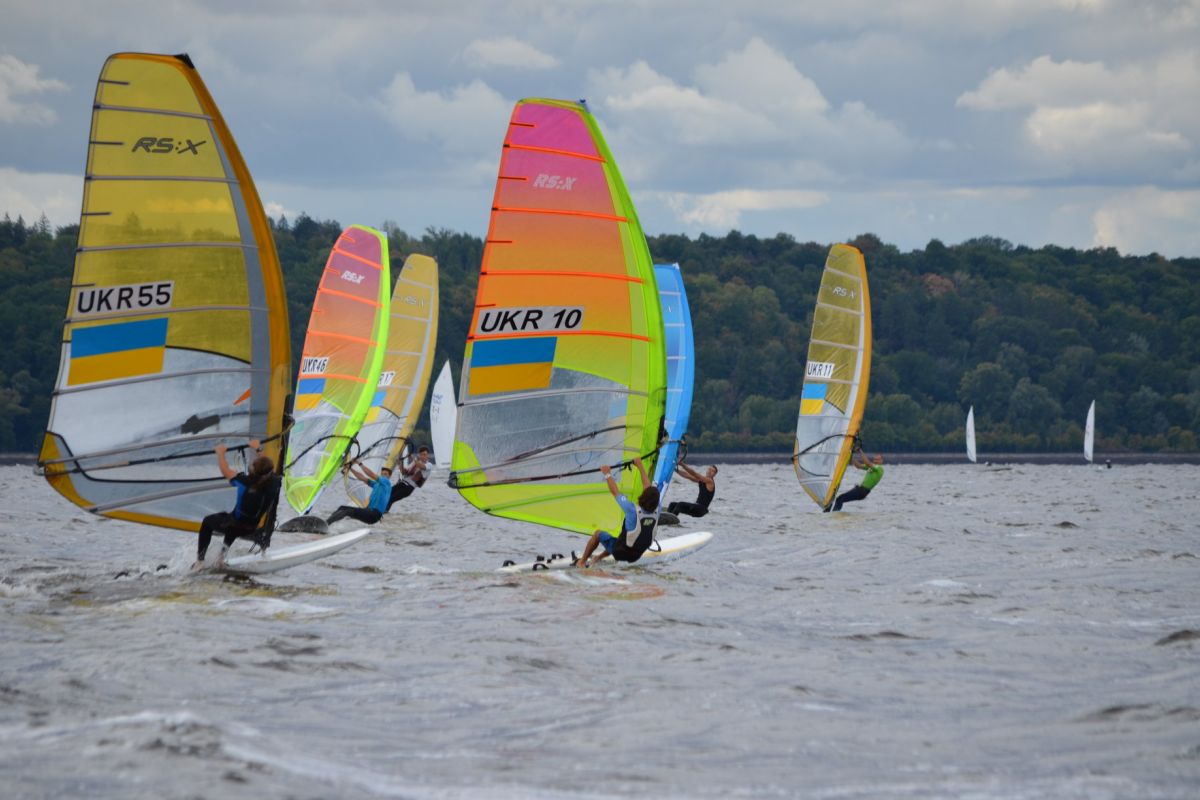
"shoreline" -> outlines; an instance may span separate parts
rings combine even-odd
[[[1063,465],[1087,465],[1080,453],[1002,453],[980,454],[976,466],[1008,464]],[[1120,453],[1096,453],[1093,465],[1102,466],[1108,461],[1115,465],[1156,464],[1200,464],[1200,452],[1180,453],[1149,453],[1124,452]],[[721,452],[697,452],[687,454],[687,463],[694,465],[710,463],[723,464],[790,464],[791,453]],[[954,464],[971,465],[962,452],[891,452],[883,451],[885,464],[941,465]]]
[[[693,465],[704,464],[790,464],[791,453],[761,452],[697,452],[688,454],[687,462]],[[1147,453],[1124,452],[1095,454],[1094,465],[1103,466],[1106,460],[1115,465],[1160,464],[1200,464],[1200,452],[1180,453]],[[1008,464],[1085,465],[1082,455],[1077,453],[996,453],[980,455],[977,466]],[[930,465],[955,464],[970,465],[964,454],[957,452],[884,452],[885,464],[896,464]],[[35,466],[37,459],[36,453],[0,453],[0,466],[24,465]]]

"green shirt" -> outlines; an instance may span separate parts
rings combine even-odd
[[[872,465],[866,469],[866,474],[860,485],[865,489],[871,490],[878,484],[882,477],[884,471],[882,465]]]

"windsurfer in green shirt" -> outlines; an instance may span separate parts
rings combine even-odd
[[[832,507],[826,506],[825,511],[840,511],[844,503],[865,499],[882,478],[884,472],[882,455],[877,455],[873,460],[869,457],[859,448],[855,453],[852,459],[853,466],[867,473],[860,484],[836,497]]]

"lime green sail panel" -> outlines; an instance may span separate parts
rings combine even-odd
[[[860,251],[849,245],[839,244],[832,247],[827,259],[817,297],[799,411],[793,459],[795,470],[805,492],[821,507],[828,505],[836,495],[858,434],[866,404],[872,347],[871,311],[865,263]]]
[[[296,511],[306,514],[340,466],[371,405],[379,379],[388,334],[390,275],[387,237],[379,231],[365,226],[353,225],[344,230],[332,249],[317,291],[303,349],[294,402],[294,425],[289,439],[284,484],[285,496]]]
[[[666,359],[661,308],[651,258],[633,204],[596,123],[585,104],[529,98],[516,104],[504,143],[475,304],[464,357],[451,481],[468,501],[488,513],[583,533],[620,527],[621,513],[598,468],[619,465],[640,454],[652,474],[663,420],[666,391]],[[622,492],[635,500],[642,487],[633,469],[615,472]]]

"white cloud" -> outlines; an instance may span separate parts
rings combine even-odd
[[[1066,105],[1089,102],[1101,99],[1118,99],[1124,94],[1115,84],[1116,76],[1101,62],[1078,62],[1070,60],[1055,62],[1048,56],[1043,55],[1036,58],[1021,70],[1013,71],[1003,68],[992,72],[980,84],[976,90],[963,93],[956,101],[956,106],[980,110],[997,110],[1016,109],[1042,105]]]
[[[560,60],[550,55],[542,52],[532,45],[512,37],[507,36],[487,39],[477,39],[468,44],[463,53],[464,58],[468,64],[478,67],[506,67],[522,69],[548,69],[558,66]]]
[[[488,149],[494,150],[502,139],[513,106],[484,82],[476,80],[443,92],[417,90],[409,73],[398,73],[373,103],[376,108],[400,133],[413,140],[436,142],[447,150],[461,152]]]
[[[1109,197],[1093,214],[1094,246],[1114,247],[1125,253],[1142,253],[1157,252],[1167,254],[1189,253],[1194,254],[1200,252],[1200,229],[1195,222],[1200,216],[1200,191],[1171,191],[1150,187],[1142,187]]]
[[[761,145],[774,146],[769,153],[778,162],[797,157],[852,164],[890,158],[910,147],[910,142],[895,124],[878,117],[861,102],[849,101],[835,108],[812,80],[800,72],[794,64],[760,38],[753,38],[740,50],[727,53],[718,62],[695,67],[695,85],[684,85],[656,71],[642,60],[624,69],[612,68],[590,72],[591,95],[600,97],[599,105],[613,114],[622,126],[640,132],[632,137],[644,143],[666,141],[663,158],[679,158],[678,145],[724,148],[724,157],[732,160],[767,157],[768,150],[747,151]]]
[[[21,215],[27,223],[35,221],[44,213],[54,225],[59,226],[78,223],[81,208],[83,184],[81,176],[49,173],[30,173],[7,167],[0,167],[0,215],[7,213],[14,219]]]
[[[735,189],[708,194],[664,193],[662,198],[684,224],[707,229],[726,229],[736,227],[740,222],[742,213],[748,211],[773,211],[812,208],[826,204],[830,198],[823,192],[799,190],[769,190]]]
[[[1200,59],[1194,51],[1161,54],[1155,62],[1128,64],[1113,69],[1101,62],[1057,61],[1042,55],[1019,70],[998,69],[987,76],[976,89],[959,95],[956,106],[981,111],[1024,111],[1022,130],[1032,156],[1059,171],[1082,170],[1097,174],[1128,172],[1165,176],[1178,173],[1200,139],[1200,115],[1195,98],[1200,95]]]
[[[39,78],[39,66],[32,64],[26,64],[13,55],[0,55],[0,123],[40,125],[52,125],[58,118],[53,110],[35,101],[25,101],[18,98],[23,95],[35,95],[51,91],[64,91],[68,86],[59,80]]]

